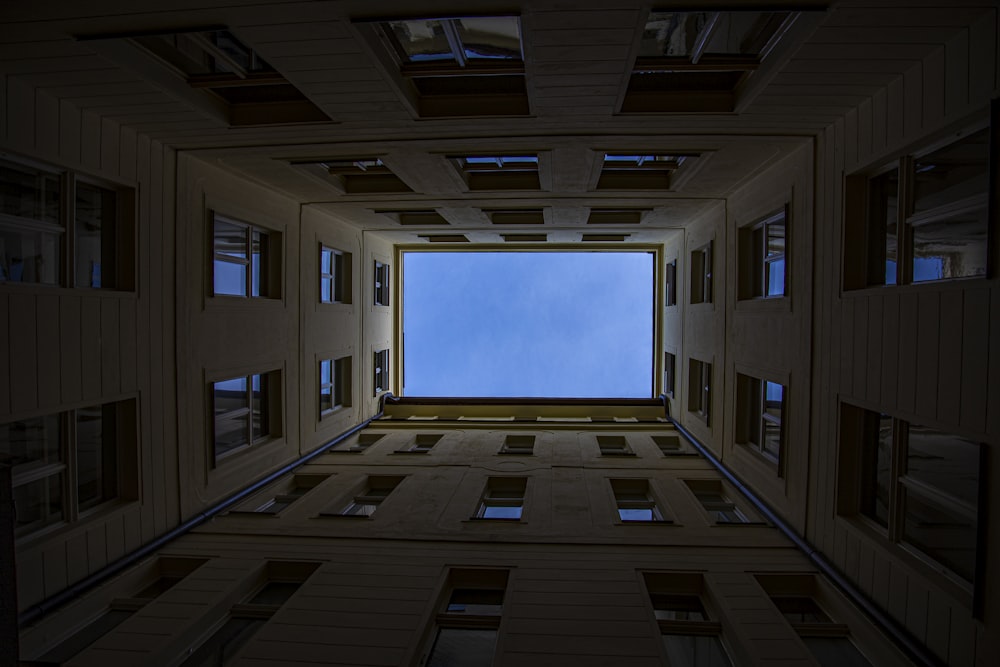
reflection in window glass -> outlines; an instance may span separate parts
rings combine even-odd
[[[704,53],[715,55],[756,57],[789,14],[785,12],[721,12],[705,45]],[[713,12],[651,12],[644,29],[639,57],[688,57],[693,54],[698,37],[711,22]]]
[[[822,667],[871,667],[871,663],[867,659],[847,637],[804,636],[802,640]]]
[[[214,410],[215,454],[217,458],[235,449],[249,444],[249,422],[250,416],[248,386],[248,377],[241,377],[214,383]]]
[[[15,229],[0,220],[0,281],[46,284],[58,284],[60,275],[59,264],[61,233],[51,233],[37,230]]]
[[[519,23],[517,17],[472,17],[459,19],[456,22],[466,58],[473,60],[513,60],[521,58]]]
[[[117,224],[118,207],[116,191],[80,182],[76,183],[75,224],[75,283],[76,287],[116,288]]]
[[[913,224],[911,232],[913,255],[913,281],[917,282],[986,275],[988,250],[988,217],[985,197],[982,206],[947,215],[943,218],[921,224]]]
[[[14,487],[13,492],[14,507],[16,508],[16,523],[15,534],[19,536],[32,532],[50,524],[57,523],[63,520],[63,503],[62,496],[63,474],[56,474]]]
[[[862,455],[862,496],[860,506],[862,512],[883,526],[888,526],[888,509],[890,501],[891,467],[891,457],[893,438],[893,421],[890,416],[867,413],[865,417],[865,436]]]
[[[732,664],[718,636],[710,635],[697,635],[663,634],[662,637],[670,665],[683,665],[687,667],[731,667]]]
[[[495,629],[452,628],[443,627],[439,629],[427,663],[427,667],[490,667],[493,663],[494,652],[498,633]]]
[[[77,448],[77,486],[79,507],[81,511],[94,507],[118,496],[118,479],[116,441],[116,412],[114,403],[105,405],[76,410]]]
[[[899,173],[897,168],[869,180],[869,262],[868,266],[869,284],[876,285],[880,284],[891,285],[897,283],[898,233],[898,185]]]

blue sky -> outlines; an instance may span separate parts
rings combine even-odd
[[[461,253],[407,252],[403,261],[404,396],[651,397],[652,364],[653,254],[645,252],[465,252]]]

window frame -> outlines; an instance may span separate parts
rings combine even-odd
[[[373,351],[373,396],[377,397],[386,392],[390,392],[390,387],[389,348]]]
[[[319,276],[319,303],[324,304],[352,304],[351,283],[351,253],[320,243]],[[329,256],[330,272],[324,272],[325,256]],[[326,294],[330,294],[327,299]]]
[[[736,371],[736,418],[735,441],[773,468],[779,477],[785,476],[787,453],[786,443],[787,427],[788,389],[785,384],[766,378],[760,378]],[[768,383],[781,387],[782,397],[778,410],[781,415],[777,416],[768,411],[768,402],[766,394]],[[778,442],[777,453],[768,450],[766,433],[768,424],[778,427]]]
[[[5,153],[0,159],[0,166],[15,172],[33,173],[36,179],[55,179],[58,199],[55,221],[0,212],[0,231],[7,230],[13,233],[30,232],[55,236],[55,279],[51,282],[14,280],[0,277],[0,285],[9,286],[50,287],[135,293],[136,289],[136,252],[137,199],[135,187],[92,176],[83,172]],[[80,234],[77,223],[80,216],[78,191],[80,185],[113,193],[114,197],[114,218],[112,230],[107,238],[102,237],[101,286],[82,285],[77,282],[81,259],[78,255]],[[104,270],[103,252],[107,243],[112,258],[111,285],[104,285],[109,272]],[[11,274],[11,269],[3,267],[4,256],[0,256],[0,276]],[[32,202],[37,206],[43,206],[42,202]]]
[[[320,420],[328,417],[346,407],[350,407],[352,403],[351,394],[352,378],[351,357],[346,357],[320,359],[317,378],[318,384],[318,411]],[[324,408],[323,400],[325,389],[330,397],[330,408]],[[324,382],[324,364],[328,364],[330,368],[329,374],[330,382]]]
[[[501,448],[498,452],[499,455],[522,456],[533,456],[537,437],[532,434],[509,434],[505,436],[503,444]]]
[[[984,522],[988,481],[988,445],[979,440],[948,430],[925,426],[909,420],[842,402],[840,420],[840,444],[838,462],[837,514],[856,520],[868,532],[889,544],[912,561],[922,563],[959,593],[972,606],[974,615],[981,617],[984,593],[977,584],[983,580],[986,567],[984,554],[988,520]],[[925,481],[910,476],[907,471],[910,431],[913,427],[929,429],[946,436],[960,439],[978,448],[976,501],[974,506]],[[971,521],[975,541],[971,579],[934,554],[932,550],[906,539],[906,505],[911,494],[933,510]],[[875,452],[875,465],[879,466],[878,449],[883,422],[891,423],[886,480],[885,523],[877,515],[877,511],[866,506],[877,501],[879,484],[878,470],[874,476],[869,473],[872,461],[864,458]]]
[[[509,522],[515,523],[525,521],[525,500],[527,493],[528,477],[491,476],[488,479],[475,513],[471,518],[475,520]],[[507,517],[487,516],[491,508],[518,508],[517,517]]]
[[[718,526],[730,526],[763,525],[763,523],[742,499],[734,500],[740,496],[720,479],[683,479],[684,485],[696,501],[711,525]],[[708,496],[717,496],[718,499],[709,499]]]
[[[706,426],[712,426],[712,364],[690,356],[689,361],[688,386],[688,411],[704,422]]]
[[[661,524],[670,525],[674,523],[664,511],[665,506],[655,495],[649,480],[644,478],[608,478],[609,486],[613,497],[616,514],[615,519],[615,525],[628,525]],[[632,518],[625,518],[622,513],[635,510],[648,510],[650,514],[650,519]]]
[[[732,652],[725,640],[719,614],[707,593],[703,574],[699,572],[675,571],[639,571],[639,577],[642,589],[646,591],[645,602],[661,636],[661,650],[664,658],[669,658],[666,636],[691,637],[712,637],[731,667],[733,663]],[[675,618],[661,618],[660,611],[686,614],[696,610],[703,619]],[[673,603],[674,609],[657,608],[658,600],[662,603]]]
[[[373,302],[374,306],[389,307],[391,294],[389,281],[391,276],[390,264],[377,260],[374,260],[373,283]]]
[[[663,388],[664,394],[670,398],[676,398],[676,381],[677,377],[676,370],[676,355],[674,352],[664,351],[664,373]]]
[[[278,440],[281,436],[281,371],[272,370],[209,381],[208,397],[210,421],[211,463],[211,468],[217,468],[226,461],[252,449]],[[216,385],[234,380],[244,380],[246,384],[245,396],[246,406],[217,413]],[[244,434],[246,442],[219,451],[218,428],[220,421],[237,418],[247,414],[247,424]],[[259,378],[260,394],[260,436],[254,438],[254,378]]]
[[[710,304],[714,302],[714,294],[713,267],[714,255],[713,251],[714,239],[693,249],[690,254],[689,305]]]
[[[282,233],[277,230],[222,213],[211,207],[207,212],[210,255],[209,264],[209,298],[217,299],[281,300],[283,288],[282,264],[283,256]],[[219,222],[244,229],[244,259],[233,257],[219,251],[216,236],[216,227]],[[241,294],[219,293],[216,287],[216,266],[218,262],[245,267],[245,274]],[[253,250],[255,242],[259,239],[260,247],[259,258],[255,260]],[[255,264],[257,273],[257,288],[258,294],[254,295]]]
[[[433,620],[425,632],[424,648],[420,654],[418,665],[428,667],[433,664],[434,652],[443,629],[460,630],[494,630],[496,635],[493,645],[494,658],[493,663],[497,663],[497,650],[499,646],[505,610],[508,606],[511,571],[506,569],[466,568],[449,568],[444,584],[434,604]],[[481,614],[465,614],[464,611],[451,610],[453,597],[457,591],[476,592],[495,595],[498,590],[500,595],[499,609],[497,613]]]
[[[677,300],[677,257],[665,263],[665,290],[664,295],[665,307],[673,307],[678,305]]]
[[[779,209],[741,227],[738,232],[738,300],[769,300],[789,297],[789,260],[790,222],[789,205],[786,204]],[[782,292],[778,294],[769,294],[769,281],[771,265],[782,261]],[[769,255],[769,238],[770,228],[779,224],[784,228],[782,252]]]
[[[947,284],[963,281],[987,280],[996,275],[996,253],[994,249],[997,231],[997,211],[995,184],[1000,168],[1000,142],[997,138],[1000,128],[1000,103],[994,100],[988,117],[968,125],[957,139],[953,133],[944,140],[928,142],[912,151],[899,155],[875,168],[856,172],[845,177],[844,234],[844,249],[842,255],[842,286],[844,291],[877,288],[898,288],[910,285]],[[986,266],[983,273],[928,279],[914,280],[915,253],[913,246],[914,228],[941,221],[957,214],[983,211],[986,227],[984,249]],[[916,194],[916,164],[920,159],[942,150],[957,146],[985,130],[987,136],[986,191],[963,196],[919,213],[913,211]],[[876,207],[884,198],[875,194],[877,182],[885,176],[896,172],[895,202],[895,230],[896,246],[894,279],[890,282],[887,276],[886,238],[890,236],[877,217],[886,217],[888,212]],[[886,197],[891,197],[893,191],[888,189]]]
[[[53,486],[46,484],[46,498],[50,497],[49,489],[58,489],[58,515],[48,511],[42,521],[20,526],[14,524],[14,538],[17,543],[26,542],[69,526],[73,526],[138,498],[137,460],[138,428],[137,400],[131,398],[101,404],[85,405],[73,409],[5,422],[2,426],[9,427],[26,422],[54,420],[57,429],[55,459],[31,459],[19,464],[11,464],[12,492],[40,481],[56,478]],[[101,410],[101,453],[99,481],[102,488],[101,497],[94,504],[80,497],[83,488],[81,454],[82,441],[79,427],[82,413],[97,409]],[[112,439],[111,445],[113,461],[104,460],[108,436]],[[105,477],[113,472],[112,492],[108,493]],[[12,505],[17,503],[16,493],[12,498]],[[51,511],[52,502],[47,500],[46,504]],[[111,419],[110,428],[104,422]]]

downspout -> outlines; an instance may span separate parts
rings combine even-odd
[[[818,550],[796,532],[794,528],[769,507],[759,496],[733,473],[706,447],[692,434],[667,413],[667,418],[674,426],[721,475],[752,503],[755,509],[788,538],[794,545],[858,607],[862,609],[892,640],[912,661],[924,667],[945,667],[945,663],[930,652],[896,621],[878,607],[848,579]],[[660,395],[666,409],[666,396]]]
[[[351,436],[369,426],[371,422],[380,419],[384,414],[385,399],[392,397],[389,393],[381,395],[378,413],[339,435],[319,448],[284,466],[215,505],[197,514],[159,537],[65,589],[19,614],[18,625],[23,628],[48,613],[80,596],[88,590],[118,574],[130,566],[161,548],[171,541],[209,520],[300,466],[308,463]]]

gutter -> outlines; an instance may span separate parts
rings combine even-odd
[[[380,397],[378,413],[337,436],[317,449],[284,466],[215,505],[195,515],[157,538],[54,595],[20,613],[18,617],[18,625],[23,628],[63,605],[75,599],[92,588],[106,581],[167,544],[269,485],[298,467],[308,463],[351,436],[362,430],[384,415],[384,402],[391,394],[386,393]]]
[[[925,667],[946,667],[945,663],[932,653],[895,620],[877,606],[830,562],[823,554],[797,533],[795,529],[774,511],[750,488],[746,485],[692,434],[667,413],[667,418],[673,425],[720,474],[753,504],[754,508],[788,538],[796,547],[858,607],[862,609],[870,619],[882,629],[899,649],[916,664]],[[665,407],[666,397],[662,396]]]

